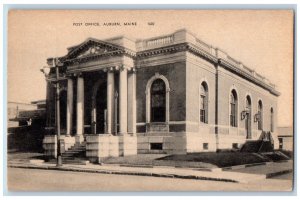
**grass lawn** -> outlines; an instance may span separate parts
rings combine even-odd
[[[283,153],[288,156],[288,157],[292,159],[294,156],[294,152],[293,151],[283,150],[277,150]]]
[[[253,153],[235,152],[203,152],[201,153],[193,153],[176,155],[152,154],[142,154],[131,156],[120,157],[114,158],[108,158],[103,162],[109,164],[138,165],[161,166],[189,167],[190,168],[208,168],[225,167],[237,165],[257,163],[271,161],[268,159]]]
[[[135,166],[150,166],[148,167],[155,166],[173,166],[179,167],[200,168],[214,168],[218,167],[214,165],[209,163],[199,162],[187,162],[175,160],[164,160],[164,158],[169,157],[165,155],[167,154],[140,154],[136,155],[120,157],[112,157],[104,160],[103,162],[106,164],[115,164]]]
[[[165,157],[159,158],[157,159],[159,160],[170,161],[185,162],[195,162],[208,163],[212,165],[214,165],[218,167],[227,167],[237,165],[256,163],[265,162],[270,161],[266,158],[264,158],[252,153],[236,152],[204,152],[200,153],[191,153],[184,155],[170,155]]]

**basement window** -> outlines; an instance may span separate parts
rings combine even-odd
[[[150,149],[153,150],[163,150],[163,143],[150,143]]]
[[[234,149],[238,149],[238,143],[232,143],[232,148]]]
[[[204,150],[208,150],[208,143],[203,143],[203,148]]]

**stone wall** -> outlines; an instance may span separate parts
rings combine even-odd
[[[277,112],[277,97],[273,95],[269,92],[258,86],[220,67],[219,66],[218,79],[219,83],[218,92],[219,99],[218,100],[218,131],[220,148],[232,148],[232,143],[244,143],[246,139],[245,119],[241,119],[241,113],[246,107],[246,96],[249,95],[251,99],[251,125],[252,129],[251,134],[251,139],[258,139],[261,133],[258,129],[258,123],[254,121],[254,116],[258,111],[258,101],[261,100],[263,105],[263,131],[270,131],[271,123],[270,118],[270,111],[272,106],[274,113],[274,133],[272,134],[275,143],[275,147],[279,146],[278,145],[278,140],[276,134],[276,130],[277,122],[276,118]],[[236,90],[238,98],[238,127],[230,127],[229,115],[230,109],[230,93],[232,89]]]
[[[138,69],[136,79],[137,77],[137,86],[136,90],[137,98],[137,124],[138,122],[137,132],[146,132],[146,93],[145,95],[147,83],[151,77],[155,76],[156,73],[165,76],[168,80],[170,87],[169,99],[170,105],[169,104],[170,114],[170,121],[184,121],[186,116],[185,107],[186,103],[185,90],[185,85],[186,81],[185,74],[185,64],[180,62],[177,63],[147,67],[143,67]],[[182,131],[182,126],[174,125],[172,127],[172,131]]]
[[[47,157],[53,158],[52,157],[56,158],[57,156],[57,136],[55,135],[46,135],[43,140],[43,143],[44,155]]]
[[[128,134],[122,136],[118,136],[119,142],[119,156],[123,156],[136,155],[137,153],[137,136],[135,135],[126,135]]]
[[[187,76],[186,83],[186,121],[191,123],[187,123],[187,131],[192,132],[197,132],[201,131],[200,134],[214,133],[214,129],[206,128],[207,124],[201,123],[200,122],[200,86],[202,82],[206,82],[208,86],[208,125],[215,125],[215,92],[216,88],[215,87],[215,69],[214,65],[209,62],[205,60],[190,54],[191,53],[187,53],[186,76]],[[199,131],[199,126],[204,128]],[[202,132],[207,131],[209,132]]]
[[[168,133],[138,133],[137,136],[137,150],[138,154],[156,153],[177,154],[182,154],[186,153],[186,136],[184,132],[170,132]],[[153,144],[161,144],[162,149],[156,148],[151,148]]]
[[[137,153],[137,140],[136,136],[127,135],[119,136],[115,136],[107,134],[92,134],[90,135],[86,135],[86,157],[92,162],[96,162],[101,163],[103,159],[105,159],[109,157],[115,157],[132,155],[136,155]]]
[[[279,137],[282,138],[282,149],[285,150],[289,151],[293,151],[293,137],[291,136],[287,136],[283,137]]]
[[[113,157],[118,157],[119,155],[119,141],[117,136],[114,136],[106,134],[95,134],[91,135],[86,135],[86,157],[92,162],[98,162],[100,163],[104,158]]]

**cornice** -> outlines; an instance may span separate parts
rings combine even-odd
[[[176,52],[184,51],[188,49],[187,43],[183,43],[179,44],[171,45],[168,46],[156,48],[142,51],[138,52],[137,53],[137,59],[141,59],[155,56],[161,54],[168,54]]]
[[[84,63],[91,61],[101,59],[99,58],[104,58],[116,56],[121,56],[125,55],[131,58],[134,58],[136,55],[136,53],[130,50],[125,50],[126,49],[122,50],[118,50],[110,52],[103,53],[101,54],[97,54],[85,56],[78,58],[70,59],[66,59],[63,57],[62,57],[58,59],[66,65],[71,65],[75,64]]]
[[[218,62],[218,58],[213,55],[210,53],[200,48],[193,44],[189,43],[188,46],[188,48],[189,52],[190,52],[196,55],[203,57],[208,60],[216,64]]]
[[[124,55],[132,59],[136,62],[148,58],[154,57],[160,55],[164,55],[171,54],[179,52],[187,51],[208,61],[215,65],[218,64],[226,69],[231,71],[262,87],[267,90],[274,95],[279,96],[280,94],[276,89],[267,83],[257,77],[252,73],[238,66],[238,62],[237,64],[230,62],[226,58],[220,57],[212,52],[209,52],[209,50],[195,44],[188,42],[184,42],[145,50],[137,52],[135,52],[127,48],[120,46],[101,41],[101,40],[90,39],[85,42],[70,49],[69,53],[66,56],[58,58],[60,62],[67,66],[98,60],[102,58],[105,58]],[[99,45],[109,49],[109,51],[96,54],[85,55],[81,57],[77,58],[76,57],[81,51],[89,47],[89,45]],[[50,62],[49,58],[47,62]],[[85,71],[84,69],[81,70]]]
[[[219,60],[219,64],[229,70],[234,72],[251,81],[267,90],[271,93],[277,96],[281,95],[279,94],[281,93],[277,91],[273,88],[267,84],[260,80],[256,78],[251,74],[250,74],[239,68],[233,65],[225,60],[221,58]]]

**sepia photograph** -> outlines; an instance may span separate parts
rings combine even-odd
[[[63,10],[34,10],[10,9],[7,18],[7,103],[7,165],[7,190],[15,195],[19,192],[200,192],[292,192],[294,188],[294,97],[294,10],[264,10],[260,9],[212,10]]]

